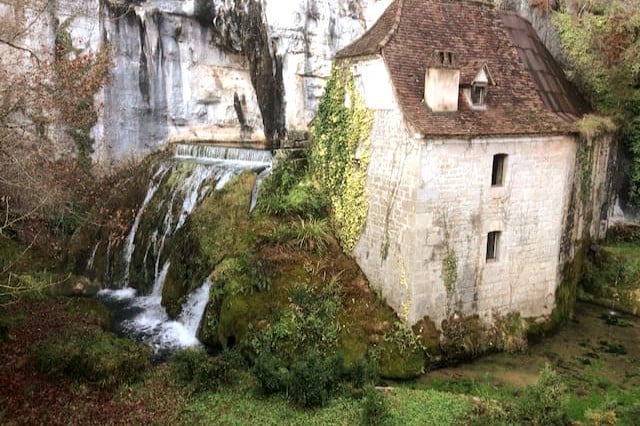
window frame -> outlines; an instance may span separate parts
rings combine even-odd
[[[473,82],[471,86],[470,95],[471,106],[475,108],[482,108],[486,106],[486,101],[488,89],[488,84],[484,83]]]
[[[491,187],[500,187],[504,186],[506,175],[506,170],[508,154],[504,153],[493,154],[491,174]]]
[[[486,256],[485,257],[487,262],[495,262],[499,260],[500,253],[500,249],[501,231],[492,231],[487,234]]]

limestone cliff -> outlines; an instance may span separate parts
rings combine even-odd
[[[98,124],[93,129],[95,161],[107,165],[149,153],[171,140],[212,140],[228,143],[273,146],[299,139],[306,131],[324,87],[335,52],[362,34],[388,5],[390,0],[158,0],[89,0],[80,4],[67,0],[48,3],[44,14],[34,7],[33,13],[36,30],[26,35],[23,44],[43,52],[51,51],[57,29],[64,24],[77,51],[97,51],[100,46],[108,44],[114,54],[110,81],[95,101],[100,112]]]
[[[57,32],[63,24],[78,52],[97,51],[101,45],[110,45],[113,56],[110,82],[96,99],[100,119],[93,130],[95,161],[107,165],[149,153],[171,140],[212,140],[227,143],[273,146],[302,140],[315,113],[335,52],[363,34],[379,17],[392,0],[179,0],[88,0],[81,2],[66,0],[47,1],[29,0],[19,7],[10,1],[0,0],[1,15],[23,15],[32,21],[20,44],[43,54],[51,53]],[[532,10],[526,0],[496,1],[497,6],[514,9],[536,22],[539,32],[550,33],[545,17]]]

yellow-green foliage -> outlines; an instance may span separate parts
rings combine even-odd
[[[640,311],[640,245],[636,242],[618,242],[601,247],[586,263],[582,272],[581,283],[585,298],[593,298],[616,308],[636,313]]]
[[[569,13],[558,13],[554,15],[554,23],[559,33],[562,45],[569,67],[568,75],[578,86],[597,112],[614,118],[619,128],[619,133],[631,156],[630,179],[630,196],[636,204],[640,204],[640,118],[640,39],[640,4],[635,0],[613,0],[599,3],[589,2],[575,8],[580,13],[576,16]],[[580,131],[590,130],[591,123],[582,123]]]
[[[371,112],[363,104],[362,100],[355,89],[353,79],[349,72],[339,67],[334,67],[318,110],[317,116],[311,130],[312,134],[311,156],[312,170],[331,202],[332,218],[338,237],[345,252],[350,252],[357,242],[365,223],[368,205],[365,183],[367,169],[369,162],[369,136],[373,117]]]
[[[590,98],[609,103],[608,97],[611,91],[606,77],[607,73],[601,57],[592,46],[592,34],[601,30],[607,24],[604,16],[585,14],[580,20],[569,14],[556,14],[554,18],[554,22],[559,32],[565,53],[573,68],[567,75],[574,80]]]
[[[577,123],[580,134],[588,141],[590,141],[604,134],[611,133],[615,131],[617,127],[614,121],[609,117],[604,117],[593,114],[587,114]]]

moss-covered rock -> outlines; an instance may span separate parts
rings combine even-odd
[[[223,259],[251,252],[257,238],[253,231],[253,224],[250,220],[249,214],[250,196],[256,177],[254,173],[247,172],[227,184],[223,189],[211,193],[187,220],[184,228],[171,244],[169,259],[171,265],[163,289],[162,302],[170,316],[178,315],[186,295],[195,288],[201,285]]]
[[[422,347],[405,326],[400,334],[400,323],[393,311],[370,290],[365,278],[353,258],[344,254],[329,226],[323,200],[318,201],[318,189],[305,174],[305,167],[287,169],[287,187],[264,183],[263,190],[274,190],[280,195],[271,198],[270,208],[260,208],[249,214],[251,192],[257,176],[251,172],[246,172],[226,184],[222,189],[209,192],[186,220],[180,230],[164,239],[164,258],[156,259],[153,244],[160,244],[168,204],[178,186],[193,172],[193,164],[174,163],[165,174],[156,175],[158,188],[153,198],[149,200],[139,224],[129,273],[130,285],[142,289],[150,287],[157,267],[170,263],[162,293],[162,302],[170,316],[177,317],[189,293],[209,279],[211,284],[209,301],[198,331],[198,338],[208,346],[219,347],[238,346],[246,353],[255,353],[255,342],[262,340],[275,347],[286,364],[292,364],[298,356],[311,350],[328,355],[338,354],[348,368],[360,365],[368,359],[378,359],[380,373],[387,378],[410,378],[423,371],[425,358]],[[93,261],[93,275],[117,280],[127,236],[131,225],[119,229],[104,221],[100,228],[89,228],[75,237],[76,269],[81,270],[99,241]],[[145,162],[145,169],[131,174],[141,177],[129,181],[138,189],[122,189],[115,199],[123,203],[109,212],[133,220],[149,186],[148,182],[158,169],[155,162]],[[174,219],[181,213],[174,207],[182,200],[173,200]]]

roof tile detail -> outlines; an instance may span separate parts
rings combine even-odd
[[[416,131],[424,135],[461,136],[476,136],[565,133],[574,131],[573,122],[586,111],[584,102],[567,80],[528,22],[511,12],[500,12],[489,6],[475,2],[436,0],[395,0],[373,27],[359,39],[337,53],[337,59],[347,59],[378,54],[382,55],[390,74],[403,114]],[[456,56],[461,70],[461,85],[468,85],[483,65],[487,66],[495,84],[489,86],[485,110],[472,109],[461,90],[459,96],[458,112],[430,113],[423,101],[426,68],[435,51],[453,52]]]

